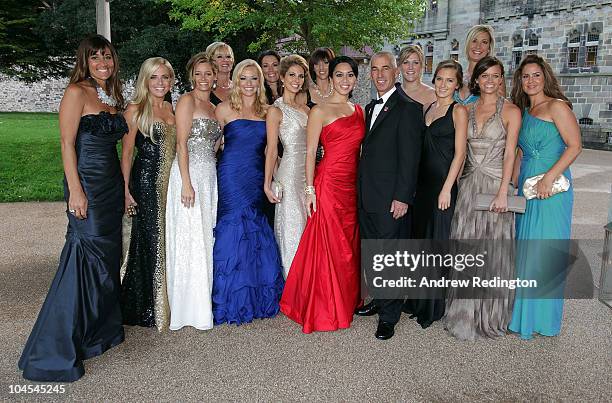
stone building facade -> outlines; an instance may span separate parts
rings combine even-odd
[[[511,88],[511,80],[514,70],[524,55],[534,52],[545,58],[552,66],[566,95],[572,101],[574,113],[581,124],[584,142],[608,142],[612,147],[612,1],[598,0],[429,0],[428,8],[424,17],[416,26],[413,34],[398,44],[387,45],[387,49],[398,53],[401,46],[412,43],[421,45],[426,56],[426,71],[423,82],[431,82],[431,72],[437,63],[445,59],[453,58],[466,67],[465,42],[467,31],[475,24],[487,24],[493,27],[495,34],[495,54],[504,64],[506,69],[507,87]]]

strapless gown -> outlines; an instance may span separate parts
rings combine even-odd
[[[320,141],[325,151],[322,160],[316,168],[314,182],[317,201],[317,210],[308,220],[291,266],[281,301],[281,309],[284,314],[302,326],[302,332],[309,333],[316,331],[331,331],[349,327],[352,321],[354,310],[360,302],[360,242],[357,212],[357,170],[361,143],[365,134],[365,124],[362,110],[357,104],[352,115],[340,118],[323,127],[320,137]]]
[[[124,207],[124,186],[116,146],[117,142],[129,130],[123,116],[103,112],[96,115],[88,115],[81,117],[75,144],[77,159],[77,168],[83,190],[88,200],[87,219],[79,220],[67,212],[68,222],[65,245],[62,251],[58,269],[18,364],[24,378],[35,381],[70,382],[78,380],[84,373],[83,360],[99,355],[125,340],[119,303],[120,283],[120,264],[122,253],[121,223]],[[64,191],[66,202],[70,197],[65,178]]]
[[[284,284],[281,261],[277,245],[271,228],[262,210],[264,199],[263,185],[264,179],[264,151],[266,144],[266,121],[239,119],[226,124],[224,128],[224,149],[219,161],[217,173],[218,187],[218,197],[217,224],[214,230],[215,242],[213,250],[213,290],[212,295],[214,324],[230,323],[239,324],[250,322],[257,318],[266,318],[275,316],[279,310],[279,301]]]
[[[165,223],[166,199],[171,166],[175,156],[176,134],[175,126],[155,121],[152,127],[153,136],[146,136],[138,130],[135,141],[137,152],[131,173],[130,184],[131,192],[137,204],[138,214],[132,218],[132,226],[129,250],[124,265],[125,274],[122,280],[121,303],[124,324],[148,327],[156,326],[160,331],[168,328],[169,318],[169,309],[166,284],[165,245]]]
[[[192,127],[187,142],[189,162],[189,175],[195,194],[194,207],[187,208],[181,203],[182,181],[177,155],[172,166],[168,189],[166,211],[166,270],[168,297],[170,308],[170,330],[177,330],[187,325],[202,330],[213,328],[212,303],[211,299],[213,267],[212,255],[213,245],[213,229],[216,220],[217,200],[217,185],[216,160],[214,147],[221,134],[218,122],[207,118],[197,118],[192,120]]]

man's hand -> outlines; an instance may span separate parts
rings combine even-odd
[[[394,219],[398,219],[404,216],[407,212],[408,208],[408,204],[395,200],[393,200],[391,205],[390,212],[393,213],[393,217]]]

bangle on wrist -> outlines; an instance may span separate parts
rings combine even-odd
[[[305,194],[308,195],[314,195],[315,193],[315,187],[311,185],[309,186],[305,186],[304,191]]]

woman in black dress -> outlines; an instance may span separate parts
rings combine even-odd
[[[76,64],[61,102],[59,114],[62,156],[64,171],[64,192],[67,208],[68,225],[65,244],[61,254],[58,270],[18,364],[26,379],[37,381],[70,382],[78,380],[84,373],[83,360],[99,355],[124,340],[119,302],[120,282],[119,276],[122,244],[121,227],[124,205],[123,179],[115,145],[128,130],[125,120],[120,113],[124,104],[118,74],[119,66],[115,49],[104,37],[97,35],[82,40],[77,51]]]
[[[457,193],[457,181],[466,153],[468,114],[466,108],[453,100],[453,93],[462,86],[462,70],[460,65],[451,59],[438,64],[432,81],[434,85],[437,99],[426,108],[425,116],[426,127],[423,140],[421,160],[413,214],[412,238],[442,241],[449,239],[451,224]],[[443,289],[427,289],[421,291],[420,299],[407,300],[404,311],[416,317],[419,324],[424,328],[443,317],[445,304]],[[440,268],[428,269],[426,275],[430,280],[444,276],[444,270]]]
[[[282,96],[282,83],[280,79],[280,55],[275,50],[265,50],[259,54],[257,61],[262,70],[264,77],[264,85],[266,98],[269,105],[273,104],[275,100]]]
[[[217,77],[214,89],[210,96],[210,100],[215,106],[228,99],[232,85],[231,75],[234,63],[234,56],[232,48],[227,44],[223,42],[214,42],[207,47],[205,52],[209,58],[217,67]]]
[[[425,61],[423,52],[419,46],[415,45],[408,45],[401,49],[398,59],[398,66],[401,72],[402,79],[401,83],[396,83],[397,90],[401,97],[409,102],[414,102],[421,106],[429,105],[436,100],[436,95],[434,89],[422,82],[422,74]]]

